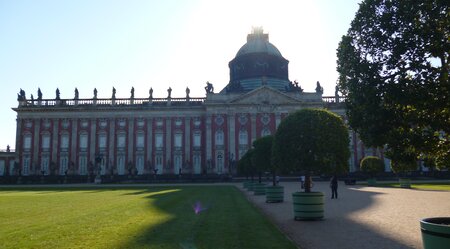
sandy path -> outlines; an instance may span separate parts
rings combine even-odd
[[[422,248],[420,225],[419,221],[423,218],[427,217],[450,216],[450,192],[440,191],[427,191],[406,189],[353,186],[346,186],[340,181],[338,191],[340,199],[330,199],[331,192],[326,182],[316,182],[313,191],[320,191],[325,193],[325,218],[321,221],[294,221],[293,216],[292,198],[291,194],[299,190],[299,183],[289,182],[280,183],[285,187],[285,202],[265,204],[265,196],[256,196],[242,188],[242,184],[237,185],[252,202],[271,218],[277,226],[303,249],[325,249],[330,248],[337,249],[364,248],[368,249],[395,248]]]

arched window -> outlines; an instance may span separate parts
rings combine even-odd
[[[245,130],[241,130],[239,133],[239,145],[247,145],[248,143],[248,132]]]
[[[271,133],[270,129],[266,128],[264,128],[261,133],[261,134],[262,137],[266,136],[271,135]]]
[[[216,130],[215,141],[216,139],[215,144],[218,145],[224,145],[224,134],[222,130],[218,130],[217,132]]]

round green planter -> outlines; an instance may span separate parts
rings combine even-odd
[[[253,191],[253,185],[257,183],[255,182],[249,182],[247,186],[247,190],[249,191]]]
[[[400,187],[403,188],[411,188],[411,183],[410,179],[400,178],[399,181]]]
[[[375,186],[376,184],[376,179],[375,178],[371,178],[367,180],[368,187],[369,186]]]
[[[324,218],[324,194],[321,192],[312,192],[308,193],[302,192],[296,192],[292,194],[293,198],[294,212],[294,220],[316,220]]]
[[[266,185],[265,183],[257,183],[253,184],[253,189],[254,195],[265,195],[265,191]]]
[[[265,188],[266,194],[266,203],[284,202],[284,188],[285,187],[277,185],[279,186],[266,186],[266,190]]]
[[[427,218],[420,221],[422,238],[424,249],[442,249],[450,247],[450,217],[436,217],[432,218]]]

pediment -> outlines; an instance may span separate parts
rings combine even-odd
[[[229,103],[236,104],[270,104],[268,105],[277,104],[275,105],[282,104],[293,104],[300,103],[300,100],[266,86],[263,86],[256,89],[232,99]]]

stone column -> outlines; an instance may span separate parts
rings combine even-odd
[[[185,161],[188,160],[192,164],[190,156],[191,154],[191,132],[190,123],[191,119],[190,117],[186,117],[185,120],[185,128],[184,135],[185,141],[184,145],[185,149]]]
[[[111,167],[114,165],[115,165],[115,131],[116,121],[114,118],[110,118],[112,119],[109,119],[109,137],[107,143],[108,141],[108,157],[109,155],[108,161],[109,159],[108,163],[112,163],[113,164],[109,166]]]
[[[59,163],[57,160],[57,154],[59,147],[58,143],[59,131],[59,120],[57,119],[53,119],[53,123],[52,138],[52,147],[51,160],[55,162],[56,162],[57,165],[59,165]]]
[[[171,119],[169,116],[167,119],[166,117],[166,139],[165,143],[166,155],[165,161],[163,163],[163,169],[166,164],[167,166],[167,162],[169,159],[172,165],[173,165],[171,150],[172,143],[171,138],[172,138]],[[171,169],[172,171],[174,170],[172,169]]]
[[[76,162],[77,158],[76,157],[76,153],[78,145],[77,142],[78,122],[76,118],[73,118],[72,120],[72,124],[71,141],[70,153],[71,155],[70,159],[72,162]]]
[[[235,137],[236,139],[235,120],[235,114],[233,113],[229,113],[228,116],[228,126],[229,130],[228,134],[229,136],[228,141],[229,141],[228,145],[228,149],[229,155],[228,160],[233,159],[231,160],[235,160],[236,158],[236,144]],[[231,156],[232,153],[234,157],[230,158]]]
[[[39,150],[40,146],[40,119],[34,119],[34,130],[33,149],[33,155],[32,162],[34,168],[35,163],[38,163]]]
[[[251,113],[251,143],[256,140],[256,113]],[[251,145],[250,146],[251,148]]]
[[[21,156],[21,152],[23,147],[22,143],[24,142],[21,140],[22,136],[22,120],[21,118],[17,118],[16,121],[16,141],[15,150],[17,154],[18,152],[18,158],[22,157]]]
[[[128,158],[128,162],[126,162],[126,166],[127,165],[129,161],[134,162],[135,162],[134,153],[134,118],[129,118],[128,121]]]
[[[212,158],[212,121],[212,117],[211,115],[207,115],[206,118],[206,156],[205,160],[213,159]]]
[[[154,167],[154,163],[152,155],[153,147],[152,139],[153,137],[153,123],[151,118],[148,118],[147,121],[147,140],[146,138],[147,143],[146,147],[147,157],[147,161],[149,161],[151,162],[153,167]]]
[[[89,148],[90,156],[89,161],[92,161],[95,165],[95,156],[96,142],[95,144],[96,138],[96,118],[95,120],[94,118],[90,120],[90,141]]]

